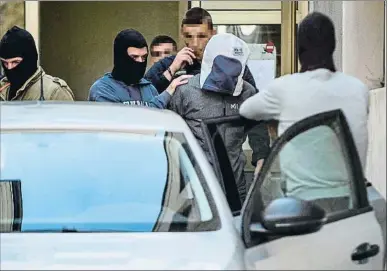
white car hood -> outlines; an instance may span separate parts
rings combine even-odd
[[[92,270],[103,269],[107,270],[130,269],[156,269],[160,270],[183,269],[197,270],[202,269],[234,269],[240,266],[230,266],[232,259],[241,259],[235,251],[239,248],[229,235],[218,232],[203,232],[201,233],[19,233],[1,234],[1,260],[0,269],[5,270],[18,269],[16,270],[27,269],[49,270],[60,269],[65,270],[74,269],[78,270],[85,269]]]

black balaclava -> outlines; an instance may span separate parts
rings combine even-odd
[[[114,41],[114,67],[112,72],[112,76],[117,80],[122,81],[128,85],[137,84],[144,76],[147,64],[147,61],[142,62],[138,62],[134,60],[129,56],[127,51],[128,47],[142,48],[147,47],[148,50],[147,42],[141,33],[133,29],[127,29],[120,32],[116,37]]]
[[[8,59],[17,57],[21,57],[23,58],[22,62],[13,69],[9,70],[2,64],[5,74],[11,85],[9,96],[14,96],[19,88],[37,71],[38,67],[37,63],[38,59],[38,54],[34,39],[31,34],[27,31],[16,26],[14,26],[6,32],[0,42],[0,57],[4,59]]]
[[[333,59],[333,55],[336,45],[334,26],[330,18],[323,14],[318,12],[314,12],[306,16],[306,17],[299,25],[297,39],[298,54],[301,65],[301,72],[309,71],[323,68],[335,72],[336,70]]]

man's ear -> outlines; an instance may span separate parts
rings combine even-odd
[[[215,35],[217,34],[217,33],[215,29],[214,28],[211,32],[213,37]]]

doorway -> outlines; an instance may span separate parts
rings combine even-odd
[[[201,7],[207,10],[211,14],[217,33],[231,33],[242,39],[249,44],[265,44],[269,42],[273,43],[276,49],[276,77],[287,74],[296,72],[298,69],[298,61],[296,55],[296,31],[298,23],[307,15],[309,8],[309,1],[208,1],[190,1],[190,7]]]

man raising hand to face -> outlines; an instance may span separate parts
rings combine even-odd
[[[187,11],[181,25],[181,34],[186,45],[187,46],[180,50],[176,56],[167,57],[154,64],[146,74],[145,77],[147,80],[151,81],[158,91],[160,93],[169,85],[172,79],[182,74],[193,75],[200,73],[202,60],[205,47],[210,39],[216,32],[214,29],[211,15],[204,9],[196,7]],[[245,70],[243,78],[248,82],[255,87],[255,82],[250,72],[248,66]]]

